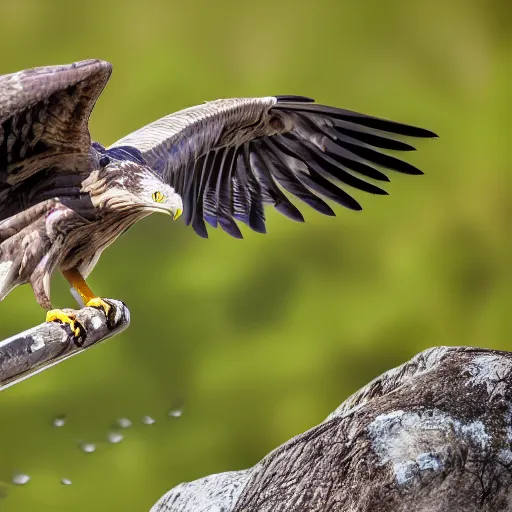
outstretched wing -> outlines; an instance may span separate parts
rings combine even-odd
[[[17,184],[43,169],[51,167],[56,168],[75,167],[81,164],[88,154],[91,142],[88,127],[89,116],[111,73],[111,64],[100,60],[88,60],[67,65],[35,68],[8,75],[0,76],[0,189]]]
[[[436,137],[431,131],[353,112],[317,104],[308,98],[292,96],[219,100],[187,109],[161,119],[127,136],[110,147],[129,156],[141,158],[182,195],[185,220],[200,236],[208,237],[204,220],[215,227],[220,226],[233,237],[242,237],[235,220],[242,221],[258,232],[265,232],[264,204],[270,204],[293,220],[304,221],[302,215],[284,192],[292,194],[323,214],[334,215],[333,211],[321,196],[353,210],[360,210],[361,206],[350,194],[338,186],[342,184],[374,194],[387,194],[383,190],[364,178],[380,181],[389,181],[389,177],[372,165],[408,174],[423,174],[417,168],[375,148],[399,151],[415,150],[408,144],[399,140],[395,136]]]

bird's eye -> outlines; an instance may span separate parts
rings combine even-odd
[[[152,196],[153,201],[154,201],[158,203],[162,203],[166,199],[164,195],[159,191],[157,191],[153,193]]]

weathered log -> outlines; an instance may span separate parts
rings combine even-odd
[[[123,302],[111,299],[105,299],[112,308],[107,318],[103,310],[91,307],[85,307],[79,310],[65,309],[66,313],[73,314],[82,327],[80,336],[75,336],[68,325],[57,322],[45,322],[24,332],[20,333],[0,342],[0,390],[19,382],[93,346],[119,333],[128,327],[130,320],[129,310]]]
[[[439,347],[422,352],[403,365],[383,374],[349,398],[321,424],[294,438],[272,452],[250,470],[214,475],[189,483],[179,485],[163,496],[152,508],[152,512],[324,512],[487,512],[512,511],[512,353],[464,347]]]

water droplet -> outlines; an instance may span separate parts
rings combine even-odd
[[[96,445],[92,443],[82,443],[81,445],[80,443],[80,448],[83,452],[88,453],[92,453],[96,451]]]
[[[182,409],[171,409],[168,414],[169,417],[176,418],[176,419],[181,417],[183,413]]]
[[[66,422],[66,418],[62,416],[61,417],[57,417],[53,419],[52,423],[54,427],[62,427],[64,426]]]
[[[110,432],[108,435],[108,441],[113,444],[116,444],[122,441],[124,437],[121,433],[115,432]]]
[[[126,418],[119,418],[117,421],[117,425],[121,428],[128,428],[132,426],[132,423],[130,419]]]
[[[152,417],[148,416],[144,416],[142,419],[142,422],[147,425],[151,425],[155,423],[155,421]]]
[[[12,476],[12,483],[16,485],[23,485],[27,484],[30,480],[30,476],[26,474],[18,473]]]
[[[62,478],[64,479],[61,479],[61,484],[64,485],[71,485],[72,483],[72,481],[66,478]]]

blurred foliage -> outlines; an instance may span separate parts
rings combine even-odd
[[[366,210],[359,214],[337,208],[338,218],[325,218],[305,209],[306,224],[296,224],[270,211],[267,236],[246,231],[242,242],[212,229],[210,240],[202,240],[182,224],[155,215],[139,224],[105,253],[89,282],[99,294],[125,300],[132,312],[132,325],[125,334],[1,393],[0,480],[9,481],[17,469],[32,476],[28,485],[9,489],[1,511],[52,510],[147,510],[170,486],[208,474],[250,466],[279,444],[319,422],[352,392],[378,374],[430,346],[459,344],[508,349],[511,328],[512,185],[508,149],[511,135],[512,45],[509,2],[468,0],[408,2],[401,0],[260,2],[90,0],[84,3],[61,0],[3,0],[0,5],[1,74],[35,66],[99,57],[114,63],[114,73],[90,123],[94,138],[106,145],[144,124],[173,111],[219,97],[288,94],[309,95],[322,102],[419,125],[439,132],[439,140],[420,142],[418,153],[404,156],[427,173],[422,177],[393,176],[389,198],[358,195]],[[44,317],[27,286],[16,290],[0,306],[0,340],[40,322]],[[135,421],[119,445],[105,443],[109,426],[122,415]],[[57,307],[74,304],[62,277],[55,276],[52,291]],[[166,413],[178,400],[184,403],[183,417],[173,421]],[[85,455],[78,448],[79,441],[98,442],[97,452]],[[66,414],[67,424],[59,429],[50,426],[53,416]],[[155,425],[142,425],[145,414],[155,417]],[[70,486],[60,485],[61,477],[73,480]]]

